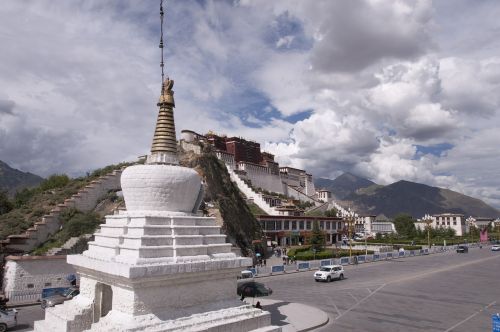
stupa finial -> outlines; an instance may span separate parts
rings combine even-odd
[[[175,107],[173,86],[175,82],[168,77],[165,80],[164,67],[164,54],[163,50],[164,46],[163,35],[163,21],[164,15],[163,4],[163,0],[160,0],[160,26],[161,28],[159,48],[161,49],[161,62],[160,62],[162,82],[162,87],[160,97],[157,106],[159,106],[159,110],[151,151],[151,155],[148,156],[147,161],[148,164],[178,164],[176,136],[173,109]]]

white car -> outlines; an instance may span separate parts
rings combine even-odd
[[[344,279],[344,271],[343,266],[339,265],[328,265],[326,266],[322,266],[319,270],[314,273],[314,279],[316,282],[320,281],[324,281],[329,282],[335,280],[333,279],[337,279],[341,280]]]
[[[9,328],[14,327],[17,325],[17,312],[14,308],[14,310],[6,310],[0,309],[0,332],[4,332],[5,331]]]
[[[491,251],[500,251],[500,245],[494,245],[491,247]]]

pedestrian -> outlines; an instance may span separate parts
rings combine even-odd
[[[266,259],[263,260],[264,267],[266,267]]]
[[[357,255],[355,256],[354,257],[354,264],[357,265],[358,263],[358,259]]]

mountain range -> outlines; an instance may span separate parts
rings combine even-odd
[[[36,186],[44,179],[37,175],[27,172],[23,172],[19,170],[13,168],[4,162],[0,160],[0,190],[8,191],[7,192],[9,196],[13,196],[16,192],[25,188]]]
[[[401,213],[411,214],[414,218],[420,218],[427,214],[450,213],[458,213],[466,215],[495,218],[500,216],[500,211],[488,205],[480,200],[451,190],[403,180],[385,186],[377,184],[369,180],[350,173],[344,173],[335,179],[317,178],[313,181],[317,189],[323,188],[331,191],[336,201],[343,201],[343,206],[350,206],[361,214],[374,215],[384,214],[388,217],[393,217]],[[39,184],[44,179],[34,174],[18,170],[11,167],[4,162],[0,160],[0,190],[6,190],[11,197],[16,191]]]
[[[350,173],[345,173],[333,180],[318,177],[314,182],[317,189],[323,188],[331,191],[335,199],[344,201],[344,205],[350,205],[356,211],[362,214],[373,215],[383,214],[391,218],[401,213],[411,214],[415,218],[422,218],[425,214],[458,213],[468,216],[496,218],[500,216],[500,211],[488,205],[480,200],[451,190],[403,180],[384,186]]]

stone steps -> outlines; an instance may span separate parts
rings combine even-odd
[[[23,234],[13,235],[8,236],[6,240],[0,241],[6,250],[15,251],[28,252],[34,249],[46,241],[50,236],[59,231],[61,224],[59,220],[59,216],[61,212],[69,208],[75,208],[81,211],[86,212],[90,211],[97,205],[97,201],[110,190],[120,189],[120,179],[122,170],[116,170],[106,175],[102,176],[98,179],[93,181],[88,185],[83,188],[76,194],[67,199],[62,203],[53,208],[48,215],[44,215],[40,221],[38,221]]]

